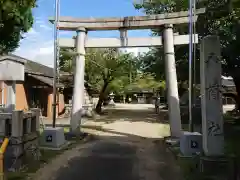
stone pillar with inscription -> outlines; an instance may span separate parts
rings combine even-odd
[[[200,68],[201,86],[202,122],[203,144],[203,149],[206,156],[220,156],[224,154],[224,147],[223,124],[222,110],[221,77],[221,70],[220,47],[220,41],[218,36],[207,36],[201,41]]]

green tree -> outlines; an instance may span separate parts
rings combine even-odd
[[[88,49],[86,54],[85,71],[85,80],[95,88],[99,93],[99,100],[97,105],[96,110],[99,114],[101,111],[102,105],[107,95],[110,91],[114,91],[117,95],[118,94],[123,92],[127,82],[130,79],[129,74],[133,78],[136,74],[137,62],[133,55],[131,54],[122,53],[115,49],[111,49],[107,48],[107,49],[101,48],[103,49]],[[69,49],[60,51],[60,62],[59,62],[61,70],[66,71],[72,73],[74,68],[74,61],[73,50]]]
[[[206,13],[199,16],[197,24],[197,31],[200,39],[207,35],[219,35],[221,43],[222,56],[223,74],[228,75],[233,77],[236,87],[237,92],[236,101],[238,105],[238,108],[240,108],[240,60],[240,52],[238,49],[240,41],[240,20],[239,22],[240,14],[240,0],[207,0],[203,1],[198,1],[197,8],[206,7]],[[153,14],[171,12],[184,10],[188,10],[188,0],[154,0],[150,1],[145,1],[141,4],[135,4],[135,8],[144,10],[146,14]],[[180,66],[186,66],[187,59],[188,59],[187,55],[183,56],[182,57],[183,53],[176,53],[176,59],[181,61],[184,63]],[[174,29],[180,33],[180,34],[188,31],[186,25],[181,25]],[[199,62],[199,52],[197,52],[197,62]],[[188,54],[188,49],[186,46],[185,49],[185,54]],[[157,57],[156,52],[153,56]],[[158,35],[162,32],[157,32]],[[198,76],[200,74],[197,72]],[[199,49],[196,50],[199,51]]]
[[[112,92],[116,95],[124,95],[125,91],[126,91],[126,87],[130,84],[130,80],[129,75],[125,74],[120,77],[114,79],[109,85],[107,90],[108,92]]]
[[[149,73],[139,72],[133,82],[126,87],[126,91],[129,90],[133,91],[132,90],[136,91],[141,90],[152,91],[159,90],[161,88],[165,89],[165,81],[160,81],[156,80],[156,79],[153,74]]]
[[[144,72],[149,72],[155,74],[156,79],[162,81],[160,80],[165,80],[165,66],[164,53],[163,48],[152,48],[150,51],[144,54],[139,57],[139,61],[141,64],[141,70]],[[184,82],[184,81],[188,80],[188,64],[187,60],[188,56],[186,52],[185,52],[187,48],[186,46],[182,46],[177,48],[176,47],[175,52],[177,57],[176,60],[176,64],[178,80],[180,80],[180,82]]]
[[[74,66],[74,50],[76,49],[72,48],[64,49],[60,48],[59,59],[59,67],[61,71],[71,73],[69,74],[73,74],[74,68],[73,70]]]
[[[188,9],[188,0],[154,0],[152,1],[145,1],[141,4],[135,4],[135,8],[143,10],[147,15],[156,14],[167,13],[179,11],[183,11]],[[164,53],[163,48],[152,48],[149,52],[140,57],[139,61],[142,63],[141,67],[144,72],[149,72],[155,74],[156,79],[161,81],[166,79],[165,74],[165,68]],[[185,92],[185,85],[188,80],[188,45],[184,45],[180,46],[175,46],[175,50],[177,74],[179,86],[179,94],[181,95],[184,90]],[[178,26],[174,26],[174,32],[177,32],[181,34],[186,34],[188,31],[188,24],[183,24]],[[162,36],[162,30],[161,28],[158,30],[152,29],[152,36]],[[196,80],[200,81],[197,75]],[[199,62],[196,62],[196,66],[198,66]]]
[[[19,42],[23,37],[23,34],[29,30],[32,26],[33,24],[32,7],[33,9],[36,5],[36,0],[0,0],[0,54],[11,52],[15,50],[18,46]]]

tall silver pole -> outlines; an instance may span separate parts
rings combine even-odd
[[[60,75],[59,77],[60,73],[59,60],[60,53],[59,38],[59,29],[57,28],[56,27],[57,31],[57,37],[56,35],[57,39],[56,37],[57,41],[57,81],[58,85],[60,81]],[[60,0],[59,0],[57,8],[58,9],[57,16],[57,25],[59,23],[60,9]]]
[[[193,51],[193,88],[194,86],[192,97],[193,95],[193,108],[195,108],[196,104],[196,96],[197,98],[196,89],[196,84],[197,84],[196,80],[197,82],[196,77],[196,42],[195,44],[196,40],[196,36],[195,38],[196,30],[196,23],[194,20],[193,25],[193,32],[194,36],[193,40],[194,38]],[[196,15],[196,0],[193,0],[193,16],[195,19]],[[194,124],[193,125],[194,127]]]
[[[56,119],[57,97],[57,90],[58,72],[58,60],[59,56],[58,45],[58,26],[59,14],[59,10],[60,0],[55,0],[55,14],[54,31],[54,69],[53,86],[53,105],[52,103],[53,108],[52,115],[53,119],[53,123],[52,126],[55,127],[56,123]]]
[[[193,4],[192,0],[189,0],[189,34],[190,38],[189,47],[189,131],[193,132],[192,112],[192,82],[193,84],[192,79],[192,60],[193,44]]]

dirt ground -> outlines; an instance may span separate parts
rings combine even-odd
[[[162,138],[169,135],[169,126],[162,121],[160,116],[155,114],[153,105],[127,105],[117,104],[115,108],[107,109],[105,115],[98,117],[94,120],[85,122],[82,130],[90,134],[94,137],[92,141],[79,145],[73,149],[68,150],[38,171],[34,177],[34,180],[78,180],[82,179],[87,180],[182,180],[181,175],[178,167],[175,163],[171,154],[164,147]]]

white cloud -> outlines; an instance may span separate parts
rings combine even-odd
[[[53,29],[48,26],[44,24],[40,24],[39,27],[44,29],[48,31],[51,31]]]
[[[51,41],[47,41],[49,42],[41,42],[41,43],[39,46],[36,42],[33,46],[33,44],[28,42],[29,43],[23,43],[23,45],[15,51],[15,55],[16,54],[25,58],[36,62],[41,63],[45,65],[53,67],[53,42]]]
[[[45,55],[50,54],[52,54],[54,50],[53,46],[53,42],[51,41],[47,42],[44,44],[44,47],[39,48],[39,54]]]
[[[35,21],[33,26],[34,27],[29,30],[29,32],[24,35],[24,39],[21,40],[19,48],[13,53],[17,55],[18,55],[30,60],[49,66],[53,67],[53,40],[52,35],[53,37],[53,31],[50,24],[48,24],[47,19],[45,20],[42,18],[38,17]]]
[[[38,33],[34,30],[36,29],[31,28],[28,33],[28,35],[36,35]]]

